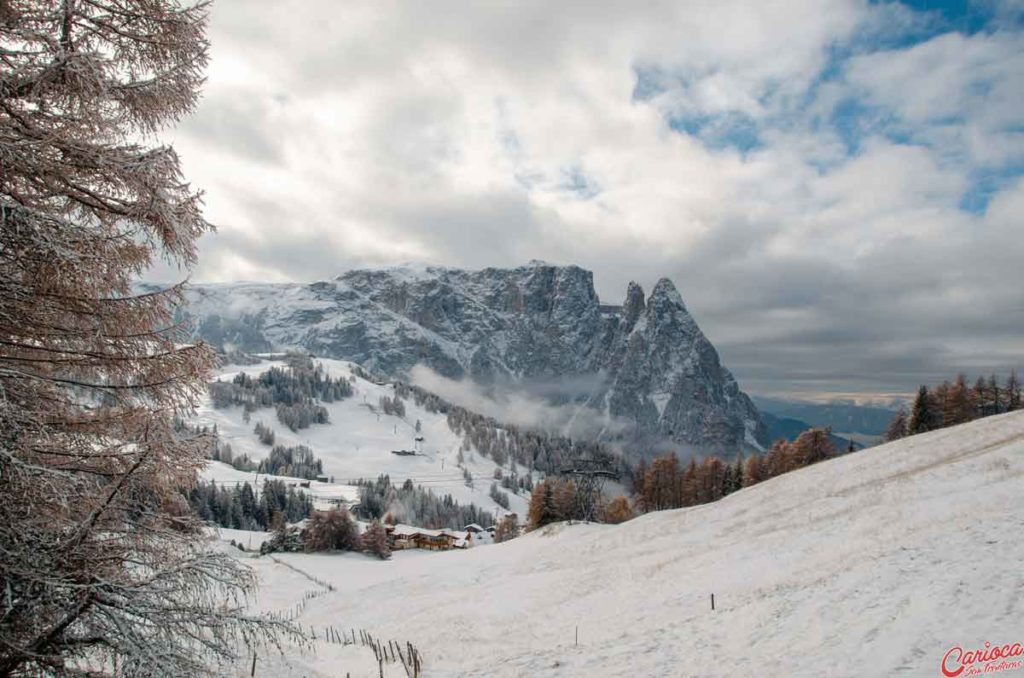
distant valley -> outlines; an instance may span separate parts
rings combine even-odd
[[[807,428],[814,427],[830,427],[835,435],[853,440],[860,445],[870,445],[880,441],[895,413],[895,408],[891,409],[875,406],[863,406],[844,401],[836,401],[825,403],[816,403],[753,395],[752,399],[764,416],[769,429],[776,428],[775,434],[803,425]]]

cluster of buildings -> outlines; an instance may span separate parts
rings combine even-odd
[[[465,549],[475,545],[493,542],[494,527],[484,528],[475,524],[467,525],[464,530],[453,530],[446,528],[436,530],[400,524],[385,524],[389,545],[392,550],[400,550],[414,548],[433,550]]]

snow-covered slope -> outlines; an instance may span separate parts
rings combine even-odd
[[[400,553],[387,563],[356,555],[287,554],[280,558],[332,582],[338,590],[309,604],[300,619],[305,625],[365,628],[382,637],[413,641],[425,655],[428,676],[933,676],[947,650],[1024,641],[1024,422],[1024,411],[918,436],[812,466],[737,492],[714,504],[650,514],[618,526],[587,525],[555,526],[488,549],[431,554]],[[348,671],[327,648],[321,657],[292,653],[285,661],[272,663],[274,675],[338,676]],[[266,585],[275,587],[281,567],[264,559],[253,561]]]
[[[254,460],[264,459],[271,448],[261,444],[252,429],[259,420],[275,430],[275,444],[288,446],[307,445],[323,462],[324,475],[333,476],[337,485],[360,478],[373,479],[387,473],[396,486],[408,479],[440,495],[449,494],[461,504],[472,503],[497,515],[506,513],[488,496],[496,464],[473,450],[464,453],[464,465],[473,476],[473,488],[467,486],[457,459],[462,440],[449,429],[445,415],[426,411],[410,399],[405,401],[406,417],[391,416],[376,412],[380,396],[394,396],[393,384],[380,385],[356,376],[353,386],[354,395],[342,401],[325,403],[330,423],[292,431],[278,421],[274,408],[254,410],[248,423],[243,420],[243,408],[215,409],[206,397],[193,424],[216,426],[221,440],[230,444],[235,456],[246,454]],[[266,360],[255,365],[229,366],[219,372],[218,378],[229,380],[240,371],[255,375],[285,363]],[[224,465],[211,462],[204,474],[205,478],[220,481],[244,480],[244,474]],[[351,362],[317,359],[332,377],[353,377]],[[396,456],[391,450],[414,450],[415,423],[421,421],[422,452],[414,456]],[[511,511],[525,516],[526,499],[508,492]]]
[[[731,454],[745,447],[758,448],[769,441],[758,413],[690,314],[672,282],[662,278],[647,297],[638,284],[630,284],[622,307],[600,304],[591,272],[578,267],[532,263],[517,268],[469,270],[435,267],[352,270],[332,280],[306,284],[233,283],[190,286],[182,313],[195,319],[199,335],[219,348],[264,351],[301,347],[321,356],[355,361],[377,373],[398,377],[420,364],[450,378],[469,378],[493,388],[521,387],[543,393],[552,403],[587,405],[596,415],[594,424],[566,433],[575,437],[599,435],[624,440],[648,451],[667,439],[686,449]]]

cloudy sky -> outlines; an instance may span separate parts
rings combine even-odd
[[[169,136],[183,157],[188,178],[207,191],[207,216],[220,230],[203,241],[195,280],[316,280],[352,267],[414,261],[473,268],[519,264],[535,258],[591,268],[601,298],[618,303],[632,278],[649,290],[660,275],[673,278],[695,316],[747,390],[759,393],[890,393],[961,370],[973,373],[1024,364],[1024,2],[909,3],[824,0],[641,2],[346,2],[338,0],[216,0],[211,19],[212,59],[204,98],[195,115]]]

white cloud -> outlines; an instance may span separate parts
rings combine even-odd
[[[409,377],[411,383],[438,395],[452,403],[516,426],[559,432],[563,436],[592,438],[601,435],[612,436],[636,425],[631,421],[606,418],[594,409],[578,404],[553,405],[551,396],[560,396],[570,400],[574,397],[590,395],[603,379],[603,375],[573,383],[566,380],[557,384],[531,383],[508,384],[492,392],[471,381],[449,379],[422,365],[416,365],[411,371]]]
[[[662,274],[674,276],[698,319],[743,382],[760,383],[811,366],[845,391],[855,370],[835,337],[858,338],[872,374],[898,388],[938,370],[949,371],[990,351],[997,366],[1023,347],[997,321],[980,318],[974,332],[948,325],[950,302],[996,311],[1014,295],[994,282],[1009,277],[1021,215],[1020,186],[998,181],[987,215],[963,212],[959,201],[977,186],[977,172],[1024,159],[1022,32],[1018,30],[938,35],[912,46],[875,52],[871,39],[925,30],[934,20],[897,5],[835,0],[829,2],[567,3],[340,3],[323,0],[223,1],[213,4],[210,81],[199,111],[173,135],[190,180],[207,190],[208,217],[222,229],[203,244],[197,279],[312,279],[335,275],[346,267],[419,259],[469,267],[515,264],[535,257],[593,267],[601,295],[618,301],[631,277],[649,285]],[[866,108],[854,156],[835,117],[838,105],[852,99]],[[731,120],[744,120],[758,143],[743,152],[730,144]],[[691,136],[669,127],[673,118],[707,123],[707,134]],[[940,345],[921,366],[908,356],[917,341]],[[645,100],[633,100],[638,71],[659,88]],[[897,356],[905,361],[907,376],[892,377]]]

